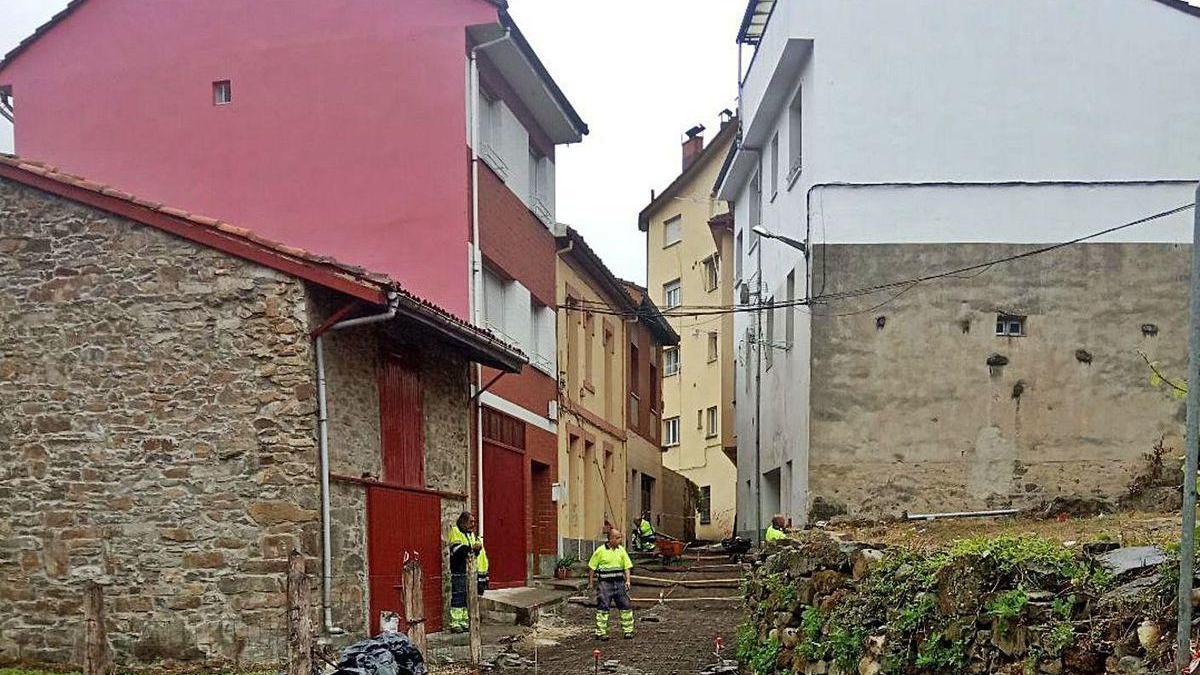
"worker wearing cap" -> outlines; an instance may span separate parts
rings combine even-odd
[[[771,525],[766,529],[764,539],[768,543],[787,539],[788,537],[786,530],[786,518],[781,514],[776,514],[772,519]]]
[[[649,551],[655,549],[656,539],[656,534],[650,520],[651,515],[649,510],[644,511],[640,519],[636,524],[635,545],[636,549],[640,551]]]
[[[481,536],[475,534],[475,518],[470,512],[463,512],[458,518],[455,526],[451,528],[447,537],[450,555],[451,589],[450,632],[463,632],[469,629],[469,619],[467,605],[468,581],[466,576],[468,556],[476,557],[476,591],[480,596],[486,591],[489,582],[488,569],[488,560]]]
[[[612,527],[608,532],[607,542],[595,550],[588,563],[589,573],[589,587],[596,583],[597,597],[596,628],[596,637],[602,640],[608,640],[609,611],[614,605],[620,612],[620,623],[625,639],[632,639],[634,635],[634,619],[631,602],[628,594],[631,578],[632,561],[621,543],[623,534],[617,529]]]

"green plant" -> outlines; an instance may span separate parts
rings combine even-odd
[[[916,662],[918,668],[928,669],[939,672],[944,671],[955,672],[965,663],[965,652],[962,644],[946,637],[942,631],[934,631],[919,646]]]
[[[744,623],[738,626],[736,638],[737,643],[736,654],[738,661],[748,668],[749,672],[755,675],[772,675],[776,670],[776,664],[781,649],[781,645],[778,639],[770,639],[764,642],[759,640],[757,632],[752,624]]]
[[[1018,588],[997,594],[987,605],[987,610],[995,619],[999,627],[1003,630],[1012,621],[1018,618],[1029,600],[1027,593],[1022,588]]]
[[[573,554],[567,554],[557,558],[555,564],[556,569],[571,569],[580,563],[580,558]]]
[[[904,606],[897,614],[891,625],[892,629],[897,633],[906,634],[916,631],[920,626],[924,619],[930,615],[936,603],[933,594],[922,593],[917,600]]]
[[[1062,654],[1063,650],[1072,644],[1075,638],[1073,625],[1066,621],[1062,621],[1055,624],[1044,636],[1042,642],[1043,646],[1051,656],[1057,657]]]
[[[1064,597],[1057,598],[1053,601],[1052,608],[1054,615],[1064,620],[1068,620],[1071,618],[1076,600],[1076,596],[1073,594]]]

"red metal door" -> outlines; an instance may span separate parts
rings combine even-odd
[[[381,611],[394,611],[401,616],[401,624],[405,629],[402,587],[402,577],[406,554],[419,556],[422,564],[424,612],[427,632],[441,631],[443,616],[440,498],[435,495],[375,486],[370,486],[367,492],[367,537],[371,635],[379,632],[379,616]]]
[[[488,555],[491,586],[499,588],[525,585],[526,577],[524,454],[518,450],[491,442],[484,441],[484,536]]]
[[[424,425],[422,384],[419,372],[419,364],[414,354],[400,354],[388,353],[383,357],[379,378],[383,475],[385,481],[400,485],[424,489]]]

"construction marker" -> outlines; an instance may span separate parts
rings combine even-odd
[[[595,663],[595,671],[596,675],[598,675],[599,669],[599,660],[602,652],[598,649],[594,649],[592,653]]]
[[[718,634],[715,638],[715,653],[719,662],[721,657],[721,653],[723,646],[723,638]]]

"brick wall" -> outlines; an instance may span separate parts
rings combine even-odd
[[[0,179],[0,533],[0,661],[80,662],[81,586],[90,579],[105,584],[109,633],[121,664],[163,659],[254,662],[274,659],[279,643],[271,628],[282,626],[283,577],[288,549],[299,547],[315,566],[319,543],[313,363],[305,316],[305,288],[294,280],[123,219]]]
[[[556,246],[554,237],[546,227],[484,162],[479,162],[479,209],[480,238],[482,253],[490,265],[523,284],[538,301],[547,306],[555,306],[555,268]]]

